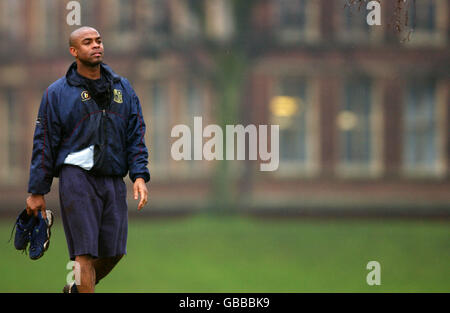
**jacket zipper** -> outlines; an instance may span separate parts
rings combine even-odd
[[[103,139],[104,146],[106,149],[107,141],[107,134],[106,119],[103,119],[103,131],[104,141]],[[106,109],[101,110],[103,111],[103,118],[107,117],[106,116]]]

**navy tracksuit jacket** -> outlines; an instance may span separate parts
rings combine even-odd
[[[82,81],[76,73],[76,62],[70,66],[66,75],[49,86],[43,96],[40,106],[34,136],[28,193],[43,194],[49,193],[53,178],[58,176],[65,159],[69,153],[77,152],[94,144],[94,167],[89,171],[96,175],[107,176],[125,176],[129,172],[130,179],[134,182],[138,177],[142,177],[146,182],[150,180],[150,174],[147,168],[148,160],[148,151],[144,141],[145,125],[139,100],[129,82],[112,71],[110,67],[105,64],[101,64],[101,71],[111,83],[111,99],[109,107],[101,109],[90,96]]]

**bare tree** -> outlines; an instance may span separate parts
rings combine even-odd
[[[395,1],[394,6],[394,10],[392,15],[393,19],[388,25],[395,31],[399,33],[406,31],[406,36],[401,41],[409,41],[411,35],[415,28],[415,14],[416,0],[374,0],[383,5],[387,4],[387,1]],[[359,11],[365,6],[368,0],[346,0],[344,8],[357,7]],[[411,8],[413,8],[412,12],[412,16],[411,21],[409,13]]]

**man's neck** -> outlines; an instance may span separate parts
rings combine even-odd
[[[77,72],[82,76],[89,79],[94,80],[100,79],[101,75],[100,68],[100,64],[90,67],[92,66],[87,66],[80,62],[77,62]]]

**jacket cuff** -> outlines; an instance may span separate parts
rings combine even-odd
[[[28,193],[33,194],[37,194],[44,195],[50,192],[53,179],[53,177],[45,177],[43,181],[37,182],[39,181],[30,181],[28,188]]]
[[[133,183],[135,182],[137,178],[143,178],[146,183],[149,181],[150,181],[150,177],[149,173],[140,173],[136,174],[132,176],[130,174],[130,177]]]

